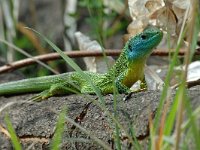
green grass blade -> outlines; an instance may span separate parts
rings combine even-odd
[[[8,131],[10,135],[12,144],[14,149],[17,150],[21,150],[22,148],[19,140],[16,134],[11,122],[8,115],[6,115],[5,118],[5,122],[7,126]]]
[[[196,5],[196,9],[197,11],[192,12],[194,13],[193,19],[194,17],[193,21],[195,25],[194,26],[192,29],[192,36],[190,41],[191,41],[189,45],[190,45],[190,52],[191,50],[189,61],[190,62],[196,49],[196,47],[197,43],[196,45],[198,39],[198,35],[200,31],[200,18],[198,10],[199,11],[199,1],[195,0],[193,4]],[[193,112],[192,108],[190,102],[190,101],[186,94],[187,93],[185,93],[187,100],[186,98],[185,104],[185,108],[187,111],[187,115],[189,116],[191,129],[194,139],[194,143],[196,144],[196,149],[200,149],[200,137],[199,128],[197,128],[196,122],[197,120],[193,114],[192,116]]]
[[[134,144],[133,142],[134,149],[139,150],[143,149],[141,147],[141,146],[138,141],[135,135],[135,132],[132,124],[130,122],[129,125],[130,133],[134,142]]]
[[[181,38],[181,39],[177,46],[175,50],[175,52],[172,59],[171,63],[169,67],[165,81],[165,84],[161,95],[160,102],[158,106],[158,107],[155,117],[154,122],[154,126],[155,130],[154,131],[156,132],[159,126],[159,121],[161,117],[161,114],[165,100],[169,91],[169,85],[171,77],[173,73],[173,70],[176,64],[178,56],[178,54],[181,44],[183,40],[183,38]],[[184,31],[181,35],[181,37],[184,37],[185,33]]]
[[[55,74],[57,74],[59,73],[52,68],[43,62],[39,60],[34,58],[35,57],[31,55],[24,50],[16,46],[15,45],[8,42],[2,39],[0,39],[0,43],[1,42],[8,46],[14,50],[15,50],[20,53],[29,58],[31,58],[36,62],[48,70]]]
[[[59,150],[60,148],[60,146],[62,142],[62,135],[64,131],[65,121],[66,107],[64,107],[59,115],[59,116],[56,126],[56,130],[53,137],[52,142],[52,144],[51,149],[54,150]]]
[[[121,150],[121,146],[120,135],[120,129],[117,123],[115,123],[115,142],[116,148],[117,150]],[[117,105],[117,91],[115,87],[114,89],[114,93],[113,97],[114,96],[113,100],[114,100],[113,104],[114,106],[113,105],[114,109],[114,116],[117,121],[118,121]]]
[[[187,97],[187,100],[185,102],[185,107],[187,111],[187,115],[188,115],[190,121],[189,126],[190,128],[191,126],[191,130],[194,138],[194,141],[196,145],[196,149],[200,149],[200,137],[199,128],[197,128],[196,122],[197,120],[195,116],[194,114],[193,116],[193,112],[190,102],[190,101]]]
[[[50,45],[54,50],[58,52],[63,59],[76,71],[84,78],[85,78],[92,87],[96,93],[98,97],[100,100],[102,106],[97,105],[100,107],[106,112],[105,102],[102,95],[99,90],[92,82],[88,76],[84,73],[76,63],[74,63],[74,61],[66,55],[54,44],[44,36],[42,35],[38,32],[33,29],[29,28],[26,28],[33,31],[36,33]],[[116,119],[111,115],[110,115],[107,113],[113,120],[116,124],[117,123],[120,128],[122,128],[122,127]]]
[[[43,35],[41,34],[37,31],[33,29],[29,28],[26,28],[30,30],[31,30],[36,33],[43,39],[57,52],[58,52],[61,57],[76,71],[89,83],[94,90],[96,94],[99,98],[102,104],[104,104],[104,100],[102,95],[99,90],[93,83],[89,77],[89,76],[84,73],[81,69],[71,58],[64,54],[62,50],[61,50],[53,43]]]
[[[120,135],[120,129],[118,125],[116,123],[115,125],[115,142],[116,148],[117,150],[121,150],[121,146]]]
[[[196,117],[196,119],[200,119],[200,114],[199,116],[200,112],[200,105],[199,107],[195,109],[192,113],[192,116]],[[188,128],[189,128],[191,120],[191,118],[190,118],[182,124],[181,129],[184,130]]]
[[[66,116],[66,120],[70,123],[77,127],[78,128],[84,133],[90,136],[91,138],[92,139],[98,144],[104,148],[106,150],[110,150],[112,149],[108,146],[110,145],[106,145],[108,144],[98,138],[92,133],[79,125],[79,124],[75,122],[70,118]]]
[[[99,90],[93,83],[90,79],[80,68],[75,62],[74,64],[74,61],[66,55],[54,44],[44,36],[38,32],[33,29],[29,28],[26,28],[33,31],[36,33],[50,45],[54,50],[58,52],[63,59],[76,71],[84,78],[85,78],[92,87],[96,93],[98,97],[100,100],[101,104],[103,104],[104,109],[105,107],[105,105],[103,97],[100,92]],[[97,143],[101,145],[106,149],[110,149],[107,145],[96,137],[92,135],[91,134],[91,138],[93,138]],[[88,133],[87,131],[77,124],[73,122],[73,124],[86,133]]]
[[[165,136],[169,136],[173,129],[175,121],[177,109],[178,109],[178,105],[179,99],[178,99],[179,97],[178,96],[180,92],[180,91],[179,89],[176,93],[175,97],[174,98],[173,103],[170,109],[169,114],[167,117],[166,122],[165,128],[164,131]]]

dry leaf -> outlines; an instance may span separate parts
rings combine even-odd
[[[162,1],[158,0],[150,0],[146,2],[145,6],[148,10],[150,12],[156,12],[154,11],[162,7],[164,4]]]
[[[140,17],[144,16],[148,15],[149,11],[148,13],[148,9],[145,8],[145,5],[147,0],[129,0],[128,2],[130,14],[132,18],[132,20],[136,20],[138,18],[142,18]]]
[[[128,30],[129,33],[134,34],[141,30],[141,28],[143,29],[149,24],[155,25],[170,33],[171,36],[177,37],[179,36],[181,27],[183,23],[185,14],[189,6],[190,10],[189,14],[187,18],[187,22],[185,23],[189,23],[192,9],[190,8],[191,4],[190,0],[170,0],[166,1],[162,0],[129,0],[128,2],[129,6],[130,14],[132,18],[133,22],[129,25]],[[130,35],[126,35],[126,39],[131,36]],[[134,26],[135,23],[135,28]]]
[[[149,23],[151,18],[150,17],[151,14],[161,7],[162,7],[163,4],[162,0],[129,0],[128,2],[130,14],[133,20],[130,25],[129,23],[128,29],[127,29],[129,34],[124,36],[125,41],[126,41],[132,36],[133,36],[139,32],[141,32]]]
[[[165,7],[160,10],[160,14],[158,14],[157,21],[159,25],[165,29],[165,32],[166,30],[169,34],[170,32],[170,35],[175,35],[176,33],[176,29],[177,21],[176,16],[171,8],[167,7]]]

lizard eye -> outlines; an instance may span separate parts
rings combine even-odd
[[[143,34],[141,36],[142,40],[143,40],[147,39],[147,35]]]

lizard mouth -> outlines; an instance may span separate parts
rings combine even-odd
[[[160,31],[159,33],[159,31],[153,36],[151,41],[153,41],[157,42],[158,45],[162,39],[163,35],[164,34]],[[159,37],[161,38],[158,38]]]
[[[152,37],[162,36],[164,34],[160,31],[156,32],[156,34]]]

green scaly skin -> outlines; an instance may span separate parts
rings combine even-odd
[[[146,60],[153,50],[160,42],[164,34],[160,30],[155,27],[147,27],[143,32],[138,34],[134,37],[130,38],[123,49],[118,59],[115,64],[107,73],[103,74],[94,73],[85,71],[85,74],[87,74],[93,82],[94,85],[99,88],[102,94],[114,93],[113,92],[115,86],[119,93],[127,93],[131,92],[130,88],[133,84],[139,80],[144,81],[144,68]],[[28,79],[6,83],[0,84],[0,95],[7,95],[24,93],[39,92],[43,92],[34,98],[37,99],[45,99],[54,95],[73,93],[85,93],[94,94],[95,92],[88,82],[77,72],[69,72],[71,73],[66,73],[58,75],[47,76],[35,78]]]

